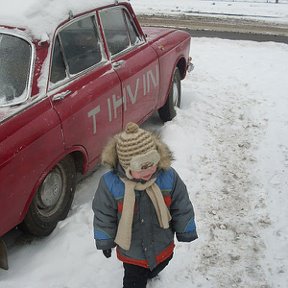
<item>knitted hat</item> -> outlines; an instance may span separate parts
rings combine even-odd
[[[119,161],[121,165],[124,169],[130,168],[132,170],[136,171],[147,168],[158,163],[160,159],[160,155],[157,151],[156,144],[153,137],[151,133],[147,131],[140,128],[137,124],[131,122],[126,125],[125,131],[119,134],[119,136],[117,140],[116,149]]]

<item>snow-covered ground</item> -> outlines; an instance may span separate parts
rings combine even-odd
[[[182,108],[174,120],[162,126],[156,116],[144,124],[146,128],[158,130],[174,152],[176,160],[173,165],[177,169],[187,185],[196,211],[199,239],[191,244],[177,243],[174,259],[160,277],[149,284],[148,288],[209,287],[279,287],[284,288],[288,287],[288,225],[288,177],[288,111],[288,46],[284,44],[247,42],[202,38],[192,39],[191,53],[194,57],[196,69],[183,82],[183,95]],[[69,217],[58,225],[57,229],[47,239],[35,240],[30,244],[16,245],[9,249],[10,268],[8,272],[0,271],[0,288],[74,288],[121,287],[122,275],[122,266],[114,256],[108,260],[93,246],[91,201],[100,176],[105,169],[101,168],[78,186],[76,197]]]
[[[203,16],[234,18],[267,21],[277,23],[288,23],[288,0],[279,0],[280,3],[276,4],[275,1],[256,1],[250,0],[234,1],[230,0],[225,1],[217,0],[180,0],[182,1],[168,0],[146,1],[140,0],[130,0],[131,4],[135,7],[136,14],[159,15],[163,14],[168,15],[178,15],[195,16],[205,15]]]
[[[146,128],[159,131],[165,142],[172,148],[176,159],[173,164],[186,183],[195,207],[199,239],[191,244],[176,242],[175,257],[161,274],[159,278],[150,282],[147,288],[177,288],[181,287],[226,288],[231,287],[252,288],[284,288],[288,287],[288,149],[288,45],[270,42],[260,43],[249,41],[236,41],[213,38],[193,38],[191,48],[191,55],[194,59],[195,69],[182,83],[183,91],[182,107],[173,121],[162,125],[156,115],[144,124]],[[79,184],[72,209],[67,219],[61,222],[49,237],[27,243],[18,243],[9,248],[10,271],[0,271],[0,288],[92,288],[121,287],[123,272],[121,264],[114,255],[108,260],[95,248],[93,238],[91,202],[100,177],[105,169],[101,168]],[[132,0],[136,7],[140,11],[140,1]]]

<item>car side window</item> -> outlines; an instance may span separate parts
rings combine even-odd
[[[139,35],[132,19],[131,19],[126,11],[124,11],[125,18],[127,25],[129,33],[131,44],[134,45],[140,42],[141,41]]]
[[[73,23],[64,29],[59,33],[62,44],[67,62],[70,74],[76,74],[98,63],[102,60],[102,56],[100,46],[98,33],[93,22],[93,17],[88,17]]]
[[[94,15],[89,17],[83,18],[67,26],[59,32],[56,38],[53,53],[52,65],[50,78],[50,82],[53,84],[57,83],[67,77],[73,76],[102,61],[103,50],[98,31],[96,27]]]
[[[57,36],[55,43],[53,54],[52,62],[52,66],[51,73],[50,82],[55,83],[60,81],[66,78],[66,74],[65,65],[63,58],[63,55],[60,46],[59,39]]]
[[[111,55],[117,54],[128,48],[131,44],[130,37],[124,16],[123,9],[119,7],[113,7],[100,11],[100,17],[106,40]]]

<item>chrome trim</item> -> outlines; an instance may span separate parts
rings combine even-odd
[[[52,101],[57,101],[62,100],[66,97],[72,93],[72,91],[68,90],[65,91],[57,94],[56,94],[52,97]]]
[[[192,64],[192,59],[193,58],[189,57],[187,67],[187,72],[189,73],[193,71],[195,67],[193,63]]]
[[[123,65],[125,61],[123,60],[118,60],[120,61],[116,61],[112,63],[112,67],[115,69],[119,68]]]

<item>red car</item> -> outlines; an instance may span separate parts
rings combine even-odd
[[[78,6],[74,13],[73,8],[78,1],[68,0],[67,5],[67,14],[57,24],[53,17],[50,24],[37,27],[36,20],[42,17],[34,18],[33,26],[17,27],[3,21],[0,14],[0,237],[17,225],[33,235],[44,236],[52,232],[58,221],[66,217],[72,202],[76,184],[76,173],[84,174],[93,168],[98,161],[103,146],[109,137],[118,132],[130,121],[141,123],[157,110],[163,121],[171,120],[175,115],[175,106],[180,106],[181,94],[180,80],[185,77],[187,69],[191,66],[189,56],[190,36],[187,32],[161,28],[141,28],[129,2],[106,1],[107,5],[82,11]],[[0,249],[1,259],[5,258],[5,247],[1,239]],[[49,21],[43,17],[42,21]]]

